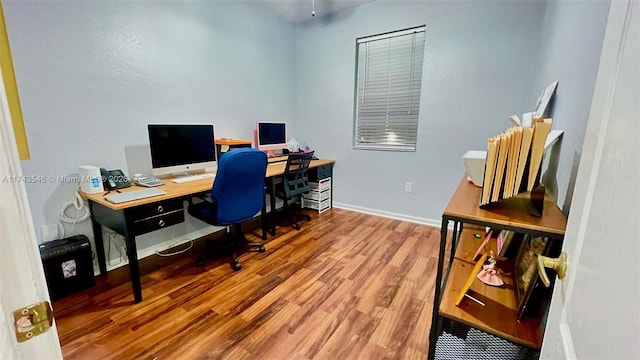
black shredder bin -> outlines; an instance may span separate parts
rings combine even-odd
[[[91,287],[95,284],[91,245],[88,238],[84,235],[78,235],[63,239],[51,241],[40,245],[39,247],[50,296],[53,301],[84,289]]]

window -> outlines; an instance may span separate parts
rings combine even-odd
[[[354,148],[410,151],[415,151],[416,147],[425,37],[425,25],[417,28],[357,39],[356,102],[354,112]]]

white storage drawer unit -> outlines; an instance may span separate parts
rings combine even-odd
[[[318,180],[319,181],[310,181],[309,183],[311,190],[307,193],[302,195],[302,208],[310,208],[322,212],[326,210],[331,208],[331,177],[327,178]]]
[[[323,200],[330,199],[331,195],[330,189],[321,192],[316,190],[312,190],[309,192],[305,194],[303,194],[303,198],[310,200],[321,201]]]
[[[310,181],[309,184],[312,189],[321,191],[330,190],[331,188],[331,177],[330,177],[314,182]]]
[[[331,206],[330,199],[323,200],[321,201],[311,200],[303,198],[302,200],[302,204],[303,208],[308,208],[316,210],[318,210],[319,212],[323,212],[331,208]]]

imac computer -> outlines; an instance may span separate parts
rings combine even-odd
[[[148,129],[153,175],[159,176],[164,175],[171,175],[178,176],[217,167],[214,140],[214,125],[169,125],[159,124],[157,125],[148,125]]]
[[[286,127],[285,123],[265,122],[258,122],[256,130],[257,134],[257,148],[263,151],[267,152],[268,156],[272,157],[275,156],[274,150],[280,150],[287,149],[286,138]]]

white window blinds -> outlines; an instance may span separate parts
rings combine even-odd
[[[354,147],[393,150],[415,151],[416,147],[425,37],[425,26],[422,27],[358,39],[357,44],[357,62],[356,99],[354,127]]]

